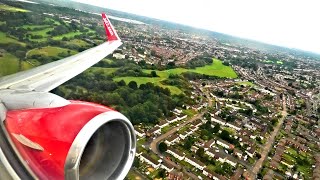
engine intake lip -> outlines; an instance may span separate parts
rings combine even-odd
[[[111,140],[112,143],[106,143],[112,147],[111,152],[105,152],[106,154],[111,153],[108,155],[103,155],[103,158],[99,162],[99,167],[104,166],[107,172],[103,178],[104,179],[124,179],[130,169],[133,162],[136,149],[136,139],[133,127],[129,120],[125,116],[118,112],[114,111],[110,111],[103,113],[96,116],[87,123],[85,125],[80,131],[77,135],[72,144],[68,152],[66,159],[64,168],[65,172],[65,180],[76,180],[80,179],[80,162],[89,142],[97,133],[107,131],[103,134],[105,134],[106,139]],[[99,179],[102,178],[93,177],[89,179]],[[104,171],[99,170],[99,173],[104,173]],[[111,158],[112,163],[107,157]]]

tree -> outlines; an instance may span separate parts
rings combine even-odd
[[[154,77],[158,77],[157,73],[155,72],[157,71],[151,71],[151,76]]]
[[[166,173],[164,169],[160,169],[162,170],[159,170],[158,175],[158,177],[163,178],[167,177],[166,176]]]
[[[130,81],[128,85],[130,88],[136,90],[137,88],[137,83],[134,81]]]
[[[219,132],[220,128],[220,124],[216,124],[213,129],[212,132],[212,133],[216,133]]]
[[[230,138],[230,133],[228,131],[224,130],[223,129],[220,135],[220,139],[221,138],[224,140],[229,140]]]
[[[139,168],[140,167],[140,163],[139,159],[135,158],[133,164],[134,167]]]
[[[163,153],[166,151],[167,151],[167,146],[164,142],[160,142],[162,143],[159,143],[158,147],[160,152]]]
[[[204,158],[204,148],[202,147],[200,147],[196,152],[197,155],[202,158],[203,156]]]

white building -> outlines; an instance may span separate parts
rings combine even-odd
[[[146,135],[145,132],[138,128],[134,128],[135,130],[136,135],[141,138],[145,136]]]
[[[181,161],[182,160],[184,159],[185,155],[183,153],[176,150],[170,147],[168,147],[166,152],[170,154]]]
[[[145,162],[150,165],[155,169],[158,169],[160,166],[160,162],[156,160],[145,154],[141,154],[139,158],[141,160],[139,161]]]
[[[235,146],[223,140],[217,140],[216,143],[217,144],[227,149],[233,149],[234,147]]]
[[[174,135],[170,136],[167,140],[166,138],[165,143],[169,146],[174,145],[177,141],[178,143],[180,139],[178,135]]]
[[[185,161],[197,168],[197,169],[202,170],[206,167],[205,164],[194,158],[190,157],[185,157],[184,161]]]

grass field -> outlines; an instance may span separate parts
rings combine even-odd
[[[98,73],[106,75],[108,75],[116,71],[118,69],[116,68],[108,68],[96,67],[93,67],[89,68],[86,72],[92,73],[90,72]]]
[[[58,40],[62,40],[64,36],[65,37],[68,38],[72,38],[77,35],[81,35],[83,33],[79,32],[71,32],[69,33],[57,36],[55,36],[51,39]]]
[[[275,63],[279,64],[283,64],[283,62],[282,61],[278,61]]]
[[[72,39],[74,40],[66,41],[67,44],[77,45],[81,47],[85,47],[89,45],[88,43],[82,40],[76,39]]]
[[[30,12],[30,11],[23,9],[10,6],[2,4],[0,6],[0,11],[5,10],[3,11],[18,12]]]
[[[159,77],[152,78],[150,77],[118,77],[113,79],[116,81],[124,80],[127,84],[131,81],[136,81],[138,85],[144,84],[148,82],[150,82],[161,87],[168,88],[171,92],[173,94],[179,94],[183,92],[178,88],[174,86],[169,86],[161,84],[161,80],[162,81],[168,78],[170,74],[180,74],[184,72],[192,72],[214,76],[231,78],[235,78],[238,76],[237,75],[231,67],[223,65],[221,61],[217,59],[213,59],[213,63],[210,65],[205,66],[194,69],[190,69],[178,68],[162,71],[156,71],[156,72]],[[143,72],[150,74],[152,70],[143,70]]]
[[[27,45],[26,44],[18,41],[19,40],[14,39],[10,37],[7,37],[5,33],[1,32],[0,33],[0,44],[4,44],[13,43],[19,44],[23,46]]]
[[[47,56],[58,57],[58,54],[63,52],[68,53],[66,52],[70,51],[70,55],[76,54],[78,52],[71,50],[69,50],[64,48],[48,46],[46,47],[38,48],[31,50],[27,53],[27,57],[31,57],[33,55],[38,55],[36,54]]]
[[[4,21],[0,21],[0,25],[5,25],[7,23]]]
[[[23,25],[22,28],[26,29],[31,28],[29,29],[34,30],[36,28],[48,28],[51,26],[47,25]]]
[[[53,30],[53,28],[51,27],[49,28],[48,28],[38,31],[34,31],[30,32],[30,34],[35,35],[40,35],[44,37],[46,37],[50,36],[46,33]]]
[[[203,67],[199,67],[194,69],[190,69],[178,68],[162,71],[156,71],[159,76],[163,78],[168,78],[170,74],[180,74],[186,72],[193,72],[201,74],[205,74],[205,75],[222,77],[231,78],[237,78],[237,74],[235,72],[230,66],[226,66],[221,63],[223,62],[217,59],[213,58],[213,62],[211,65],[207,65]],[[150,70],[145,70],[146,73],[150,73],[152,71]]]
[[[18,58],[11,54],[6,52],[2,54],[2,57],[0,57],[0,77],[3,76],[15,73],[19,71],[19,62]],[[22,64],[22,70],[26,70],[32,68],[32,66],[26,62],[23,61]]]
[[[242,81],[240,82],[236,82],[236,84],[240,85],[249,86],[253,86],[255,85],[251,82],[247,81]]]

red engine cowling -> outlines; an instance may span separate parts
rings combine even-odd
[[[19,153],[22,160],[37,178],[42,179],[123,179],[128,172],[132,164],[134,158],[136,143],[133,127],[127,118],[118,112],[106,107],[92,103],[76,101],[72,101],[71,104],[62,107],[39,109],[32,109],[8,111],[5,124],[8,133],[16,149]]]

